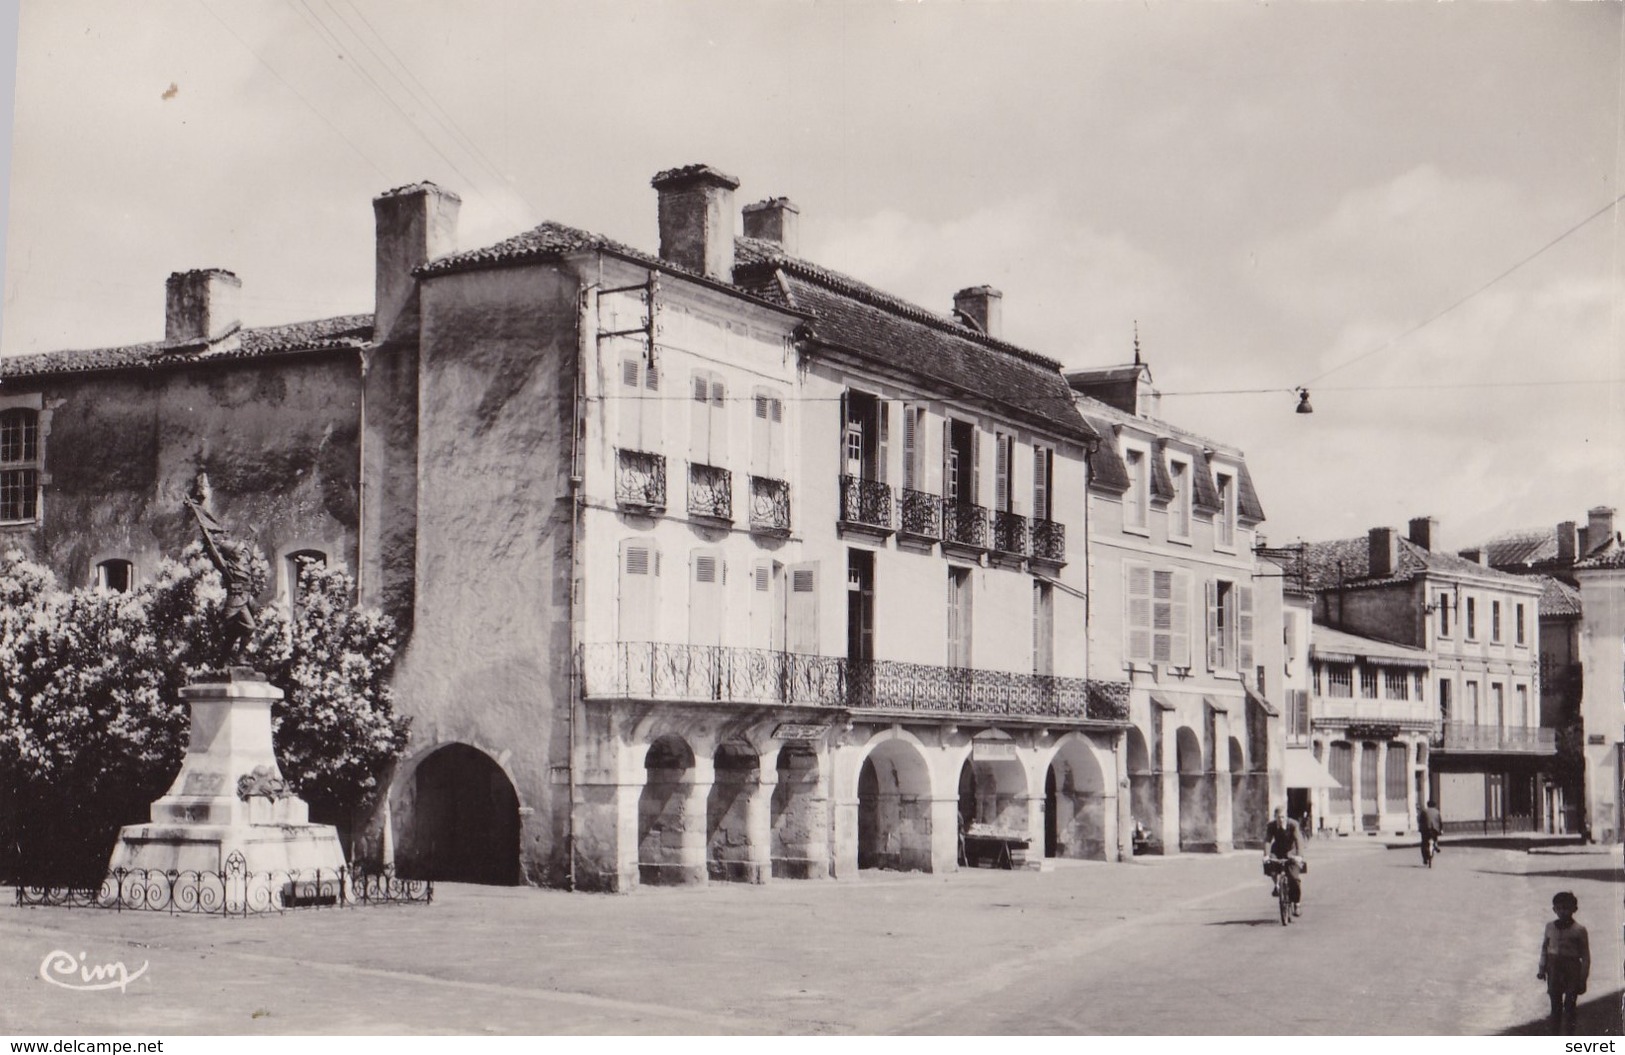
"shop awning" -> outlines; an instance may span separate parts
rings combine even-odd
[[[1315,758],[1309,750],[1286,750],[1285,755],[1284,775],[1286,788],[1335,788],[1343,785],[1329,773],[1324,764]]]

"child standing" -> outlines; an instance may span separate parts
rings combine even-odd
[[[1586,991],[1590,962],[1588,932],[1574,918],[1578,908],[1577,898],[1572,892],[1564,891],[1554,895],[1552,906],[1557,919],[1546,925],[1541,948],[1537,978],[1546,981],[1551,1005],[1551,1033],[1574,1033],[1576,1028],[1576,998]]]

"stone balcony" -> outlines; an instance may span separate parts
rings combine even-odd
[[[1507,753],[1551,755],[1556,753],[1556,730],[1548,727],[1514,727],[1464,722],[1444,722],[1441,735],[1436,745],[1439,750],[1460,753]]]

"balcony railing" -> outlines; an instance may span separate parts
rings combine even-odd
[[[1048,520],[1035,519],[1031,525],[1032,545],[1031,555],[1035,559],[1065,564],[1066,556],[1066,524]]]
[[[620,506],[641,511],[663,511],[666,506],[666,462],[663,456],[642,451],[617,449],[616,498]]]
[[[788,481],[752,475],[750,479],[750,528],[753,532],[788,535],[791,529],[790,497]]]
[[[1022,515],[1007,511],[994,511],[992,520],[993,536],[993,549],[999,553],[1025,556],[1027,552],[1027,519]]]
[[[1431,728],[1438,724],[1438,710],[1426,701],[1382,699],[1361,699],[1315,696],[1312,700],[1312,715],[1315,720],[1398,722],[1411,726],[1424,725]]]
[[[760,703],[929,715],[1006,716],[1120,722],[1128,715],[1128,684],[890,661],[850,661],[840,658],[757,649],[680,644],[615,642],[583,644],[581,662],[585,697],[697,702]]]
[[[1438,745],[1442,750],[1472,752],[1506,752],[1552,754],[1556,752],[1556,730],[1548,727],[1511,727],[1463,722],[1444,722],[1442,738]]]
[[[941,500],[935,495],[911,489],[904,489],[901,493],[901,533],[923,538],[940,539],[942,535]]]
[[[891,486],[882,482],[844,475],[840,479],[841,519],[844,524],[891,530],[893,519],[893,498]]]
[[[732,492],[731,471],[711,465],[690,463],[688,486],[688,511],[690,515],[723,521],[732,521]]]
[[[944,500],[942,504],[943,530],[942,538],[945,543],[987,549],[989,542],[989,531],[988,510],[978,505],[963,503],[955,503]]]

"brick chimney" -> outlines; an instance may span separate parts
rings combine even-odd
[[[1369,530],[1369,575],[1378,578],[1392,576],[1398,570],[1399,554],[1399,538],[1396,529],[1385,527],[1378,527]]]
[[[731,282],[734,260],[735,215],[733,193],[739,185],[738,180],[701,163],[659,172],[651,182],[658,194],[659,257],[663,260],[721,282]]]
[[[1567,521],[1556,525],[1557,561],[1564,565],[1572,565],[1579,557],[1579,534],[1576,522]]]
[[[1586,537],[1586,551],[1589,552],[1605,544],[1614,537],[1615,509],[1604,506],[1589,509]]]
[[[1410,542],[1422,549],[1432,551],[1438,539],[1439,521],[1435,518],[1428,515],[1411,519],[1408,525],[1408,538]]]
[[[1458,551],[1458,556],[1466,561],[1483,566],[1487,566],[1487,550],[1483,548],[1471,548]]]
[[[166,283],[165,341],[175,343],[212,342],[235,332],[241,325],[239,302],[241,283],[235,274],[220,268],[171,273]]]
[[[787,198],[779,197],[747,205],[743,209],[743,232],[745,237],[777,243],[780,248],[786,255],[795,256],[799,253],[799,209]]]
[[[954,309],[956,313],[969,319],[986,335],[997,338],[1002,337],[1002,293],[989,285],[965,288],[954,294]]]
[[[413,339],[417,334],[419,307],[418,283],[412,270],[455,249],[457,223],[461,200],[456,194],[427,181],[386,191],[373,199],[376,244],[374,340]]]

